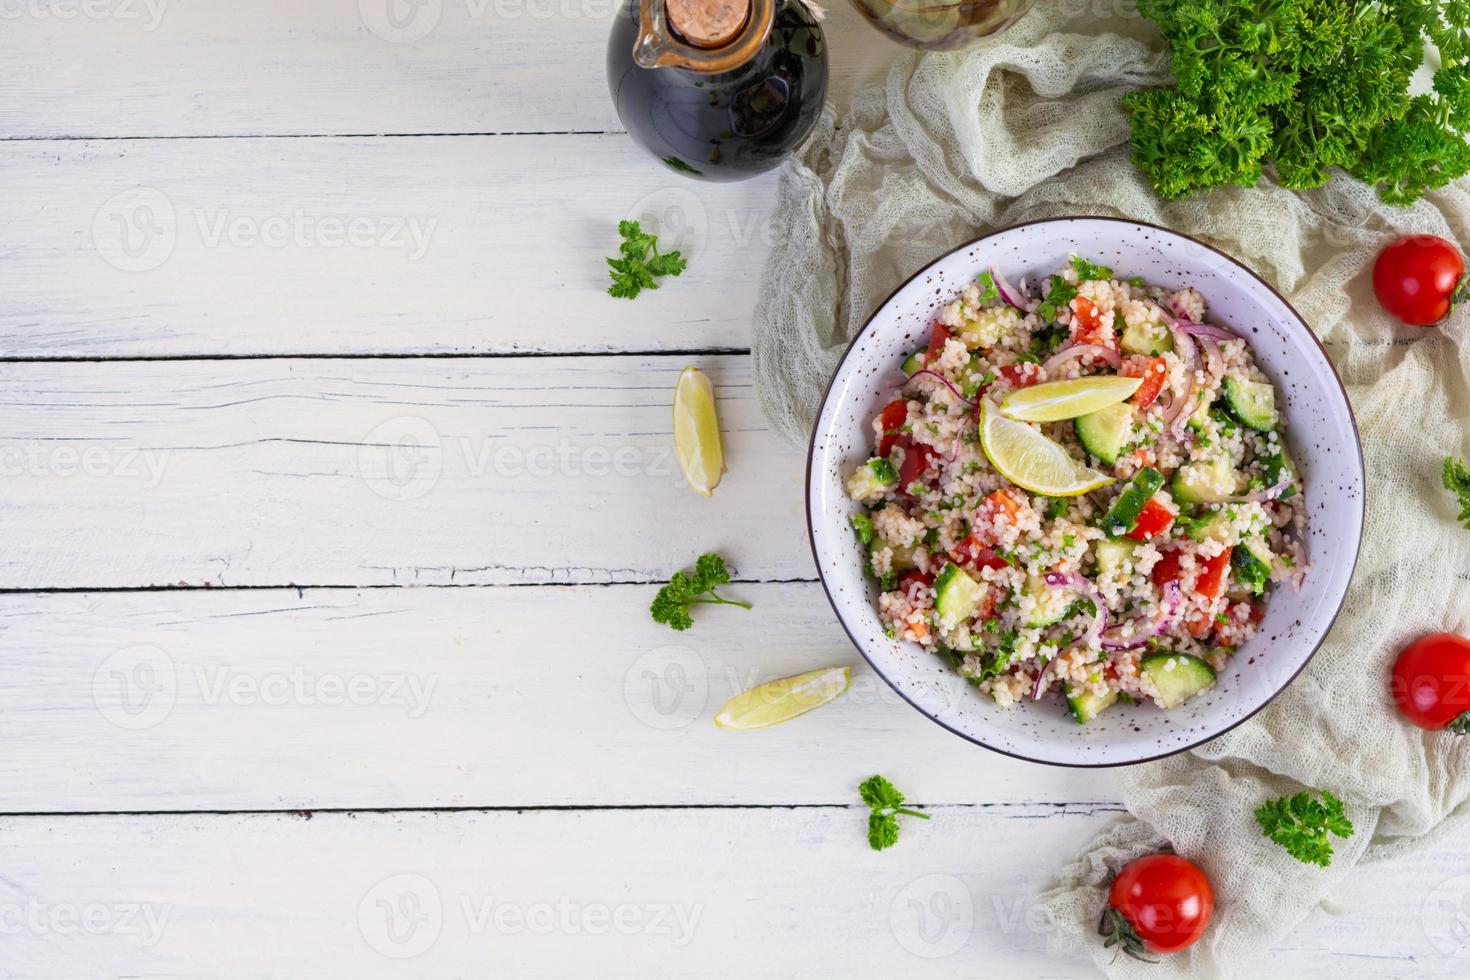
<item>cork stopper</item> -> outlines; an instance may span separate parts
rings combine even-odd
[[[703,48],[715,48],[729,43],[744,27],[750,15],[751,0],[666,0],[667,15],[672,28],[690,44]]]

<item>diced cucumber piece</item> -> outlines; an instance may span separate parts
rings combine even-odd
[[[890,564],[893,569],[903,571],[916,567],[916,558],[915,553],[918,547],[917,543],[908,546],[898,545],[889,545],[892,555]]]
[[[1296,468],[1284,446],[1276,454],[1264,460],[1262,466],[1262,477],[1266,487],[1274,487],[1284,475],[1291,477],[1291,484],[1276,499],[1285,500],[1294,496],[1299,492],[1298,487],[1299,479]]]
[[[1137,473],[1130,483],[1115,500],[1103,518],[1102,529],[1110,536],[1117,537],[1128,533],[1136,524],[1145,504],[1162,488],[1164,481],[1162,474],[1154,467],[1145,467]]]
[[[1135,410],[1127,401],[1112,405],[1093,413],[1079,417],[1074,424],[1079,440],[1090,453],[1107,465],[1114,465],[1132,435]]]
[[[1190,538],[1196,541],[1216,540],[1226,544],[1233,544],[1234,534],[1232,528],[1233,517],[1230,506],[1226,506],[1217,511],[1212,512],[1201,522],[1191,527],[1188,533]]]
[[[1137,546],[1136,542],[1123,538],[1121,539],[1100,539],[1094,542],[1094,550],[1097,563],[1099,576],[1108,575],[1119,571],[1130,558]]]
[[[1272,564],[1274,556],[1265,541],[1257,535],[1245,539],[1232,551],[1231,560],[1232,569],[1236,580],[1256,595],[1263,594],[1270,579]]]
[[[1022,594],[1032,600],[1032,608],[1026,625],[1030,628],[1038,628],[1055,624],[1065,618],[1076,597],[1073,593],[1061,588],[1048,585],[1040,576],[1034,575],[1028,577]]]
[[[927,357],[927,351],[921,350],[913,353],[902,363],[902,369],[905,374],[911,376],[924,368]]]
[[[966,622],[975,613],[984,597],[985,586],[975,580],[953,563],[946,563],[935,578],[935,607],[941,618],[954,623]]]
[[[1156,356],[1175,349],[1171,333],[1165,324],[1150,321],[1143,323],[1126,325],[1120,339],[1120,344],[1123,351],[1130,354]]]
[[[1269,383],[1245,381],[1232,377],[1225,377],[1222,386],[1224,400],[1229,410],[1241,423],[1254,430],[1264,432],[1273,430],[1277,424],[1274,387]]]
[[[874,457],[857,470],[849,479],[846,487],[850,497],[858,502],[869,503],[877,500],[898,484],[898,473],[890,461],[880,457]]]
[[[1064,684],[1063,692],[1073,717],[1080,724],[1084,724],[1094,718],[1101,712],[1119,700],[1118,692],[1114,691],[1104,695],[1098,695],[1085,691],[1075,692],[1070,684]]]
[[[1190,655],[1179,653],[1158,653],[1143,657],[1140,661],[1140,670],[1152,683],[1164,708],[1169,709],[1176,707],[1215,683],[1216,675],[1213,669],[1203,661]]]
[[[1175,499],[1187,503],[1221,503],[1236,493],[1240,479],[1226,456],[1214,456],[1209,458],[1185,464],[1176,473],[1171,492]]]
[[[1209,402],[1202,400],[1187,420],[1187,426],[1198,434],[1204,432],[1209,418],[1211,406]]]

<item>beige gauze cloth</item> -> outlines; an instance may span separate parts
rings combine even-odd
[[[1106,828],[1039,900],[1052,915],[1051,952],[1089,957],[1113,977],[1255,976],[1265,966],[1258,961],[1362,862],[1385,858],[1430,838],[1470,848],[1470,736],[1424,733],[1401,720],[1387,692],[1388,671],[1398,650],[1418,634],[1443,630],[1470,635],[1470,532],[1457,526],[1455,500],[1440,486],[1444,457],[1470,451],[1469,312],[1461,311],[1441,330],[1398,326],[1376,305],[1369,273],[1376,253],[1398,233],[1433,233],[1470,247],[1470,180],[1432,194],[1410,209],[1387,207],[1365,186],[1340,174],[1323,188],[1295,193],[1266,180],[1254,189],[1224,188],[1176,202],[1162,202],[1130,162],[1128,126],[1118,100],[1129,89],[1169,83],[1167,49],[1150,22],[1107,4],[1051,0],[1033,9],[1003,34],[959,52],[920,55],[899,50],[885,85],[862,93],[840,124],[830,111],[781,180],[774,239],[754,328],[754,359],[761,402],[771,423],[794,443],[805,445],[826,384],[849,340],[892,289],[937,256],[987,230],[1054,216],[1111,215],[1154,222],[1204,239],[1253,267],[1285,295],[1320,337],[1348,388],[1366,451],[1368,524],[1356,576],[1339,622],[1307,671],[1255,718],[1192,752],[1118,771],[1122,794],[1132,816]],[[1112,874],[1130,859],[1169,846],[1203,866],[1214,886],[1218,909],[1211,929],[1191,950],[1151,967],[1103,949],[1095,930]],[[1344,799],[1357,833],[1334,843],[1335,857],[1327,870],[1301,863],[1263,836],[1252,814],[1263,801],[1306,788],[1326,788]]]

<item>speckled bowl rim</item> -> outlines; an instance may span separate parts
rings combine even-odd
[[[1354,547],[1348,587],[1344,589],[1320,639],[1302,661],[1300,666],[1254,709],[1219,730],[1165,752],[1132,759],[1103,762],[1069,761],[1039,758],[999,748],[943,722],[913,700],[878,666],[842,615],[823,570],[815,535],[813,472],[821,417],[825,415],[835,384],[850,355],[884,309],[915,280],[952,255],[1006,232],[1029,226],[1064,223],[1080,220],[1103,221],[1150,229],[1167,236],[1193,243],[1214,253],[1256,281],[1280,301],[1321,354],[1340,391],[1354,439],[1354,450],[1361,485],[1366,489],[1366,471],[1361,435],[1347,390],[1327,350],[1299,312],[1278,290],[1252,269],[1224,251],[1194,237],[1151,222],[1100,215],[1074,215],[1023,222],[990,231],[940,254],[893,289],[870,313],[845,350],[824,390],[808,449],[805,480],[808,541],[823,591],[849,640],[872,669],[900,697],[929,720],[962,739],[999,754],[1024,761],[1064,768],[1093,769],[1122,767],[1156,761],[1198,748],[1244,724],[1274,701],[1309,666],[1341,615],[1360,556],[1366,521],[1365,495],[1358,496],[1359,532]]]

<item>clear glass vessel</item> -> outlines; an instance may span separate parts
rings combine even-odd
[[[896,40],[908,45],[925,49],[943,49],[956,48],[1004,30],[1032,5],[1032,0],[852,0],[853,5],[875,26]]]

